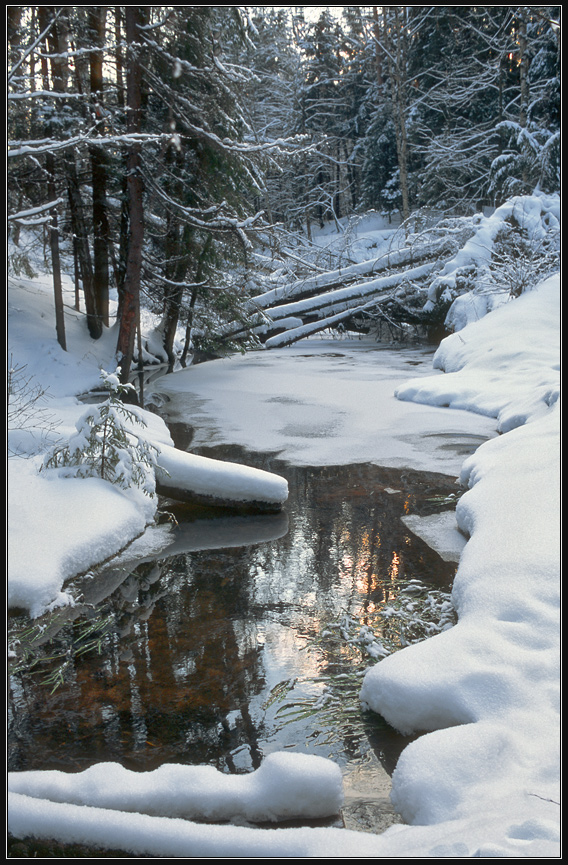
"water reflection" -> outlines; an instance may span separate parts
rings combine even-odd
[[[212,511],[181,506],[168,508],[178,520],[171,546],[156,560],[140,562],[133,571],[111,571],[86,586],[85,605],[65,614],[75,618],[53,628],[49,652],[69,653],[65,682],[53,694],[40,678],[21,673],[12,677],[9,757],[11,770],[61,768],[78,771],[98,761],[117,760],[130,769],[153,769],[165,762],[208,763],[231,773],[257,768],[266,753],[284,748],[330,756],[344,764],[371,742],[390,772],[406,739],[397,736],[376,716],[362,719],[358,706],[354,710],[367,731],[364,740],[353,734],[355,717],[306,712],[283,726],[281,709],[287,705],[303,705],[325,695],[325,683],[331,676],[348,677],[353,668],[353,649],[342,648],[330,654],[317,638],[342,609],[365,623],[376,609],[395,598],[401,580],[419,579],[438,589],[449,587],[456,567],[444,561],[405,528],[399,517],[407,512],[424,515],[433,511],[431,497],[456,491],[450,478],[367,466],[294,468],[265,455],[258,457],[257,465],[288,477],[291,494],[285,514],[258,517],[214,516]],[[101,638],[102,653],[73,654],[79,626],[87,619],[111,615],[112,628]],[[239,453],[233,451],[225,457],[239,462]],[[112,593],[102,600],[104,584]]]

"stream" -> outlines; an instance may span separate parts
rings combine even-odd
[[[454,508],[458,489],[452,476],[366,464],[317,467],[295,466],[269,453],[254,453],[236,445],[191,448],[204,455],[252,465],[287,477],[291,494],[282,513],[254,516],[163,500],[161,508],[164,525],[170,525],[170,544],[156,556],[124,562],[76,582],[84,603],[52,613],[37,624],[44,627],[27,662],[10,676],[8,750],[9,772],[44,768],[78,772],[97,762],[116,761],[133,771],[151,770],[166,762],[212,765],[224,772],[238,773],[256,770],[266,754],[283,749],[332,758],[344,771],[347,801],[340,825],[377,832],[399,819],[388,802],[390,778],[402,749],[409,743],[374,713],[364,712],[357,698],[365,668],[376,661],[352,637],[365,625],[399,648],[409,636],[381,618],[382,610],[415,603],[408,589],[420,586],[421,597],[449,593],[457,564],[444,560],[402,522],[407,515],[427,516]],[[169,425],[177,447],[188,448],[194,430],[180,422]],[[29,635],[29,622],[12,615],[9,632]],[[350,635],[340,628],[342,620],[355,627]]]

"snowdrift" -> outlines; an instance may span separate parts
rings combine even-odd
[[[73,774],[57,771],[34,771],[9,774],[8,786],[11,792],[55,802],[174,818],[178,817],[201,821],[227,821],[239,818],[253,822],[276,822],[300,817],[310,820],[338,815],[343,802],[342,778],[340,769],[332,762],[316,756],[278,752],[268,755],[257,770],[246,775],[226,775],[207,765],[193,766],[165,764],[150,772],[132,772],[117,763],[99,763],[82,772]]]
[[[558,275],[517,300],[493,312],[442,343],[433,363],[454,372],[400,387],[399,397],[438,405],[442,402],[497,416],[506,434],[485,443],[462,465],[461,481],[471,488],[459,500],[456,514],[458,525],[469,538],[461,556],[451,596],[459,621],[454,628],[384,659],[366,674],[361,692],[362,701],[404,734],[431,731],[405,748],[393,776],[392,803],[407,822],[436,828],[465,817],[471,826],[487,817],[486,838],[501,834],[500,844],[489,844],[474,853],[468,846],[453,855],[521,856],[554,854],[559,837],[559,694],[560,522],[550,516],[559,514],[559,471],[560,416],[558,395],[559,281]],[[500,814],[501,830],[491,830],[489,814]],[[514,839],[526,841],[523,851],[513,852]]]

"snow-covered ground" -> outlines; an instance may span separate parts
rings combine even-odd
[[[470,487],[458,503],[457,523],[470,537],[461,555],[453,595],[460,622],[452,629],[382,660],[366,675],[361,698],[404,733],[428,731],[404,751],[393,777],[393,802],[409,825],[393,826],[380,837],[333,829],[281,829],[266,833],[243,826],[200,826],[160,811],[158,790],[139,775],[126,779],[132,792],[139,784],[144,804],[128,815],[102,799],[86,777],[79,803],[55,777],[14,776],[9,812],[11,831],[110,845],[140,853],[217,858],[416,858],[462,858],[466,857],[556,858],[559,854],[559,399],[559,276],[498,309],[443,342],[431,370],[429,358],[417,349],[412,366],[403,364],[396,353],[364,342],[314,340],[288,349],[211,362],[173,375],[166,383],[178,406],[191,411],[203,443],[227,442],[279,452],[283,458],[309,465],[368,461],[459,474]],[[42,449],[60,437],[69,438],[83,409],[74,396],[98,384],[100,367],[111,370],[115,339],[112,331],[95,345],[86,337],[83,318],[66,310],[69,353],[62,353],[55,340],[50,286],[23,279],[12,282],[9,303],[9,349],[14,367],[26,365],[25,374],[50,392],[44,407],[51,416],[51,428],[40,439],[47,420],[36,401],[25,429],[10,434],[9,445],[21,455],[9,459],[9,597],[36,615],[51,604],[73,602],[64,592],[64,579],[109,557],[142,531],[152,516],[153,500],[128,494],[98,479],[65,479],[37,473]],[[261,801],[278,785],[285,806],[297,796],[294,760],[255,779]],[[325,799],[331,786],[327,769],[313,764],[311,797]],[[457,446],[464,438],[486,440],[464,464]],[[212,812],[222,814],[227,792],[211,782]],[[153,439],[168,441],[167,427],[153,417]],[[157,547],[168,543],[164,532],[145,537]],[[175,778],[174,788],[193,783]]]
[[[15,279],[10,284],[8,308],[8,360],[14,393],[9,396],[8,471],[9,506],[8,515],[9,606],[27,609],[34,618],[53,606],[74,602],[62,588],[65,581],[118,553],[128,543],[141,536],[154,519],[158,497],[145,495],[138,488],[122,489],[97,477],[75,478],[58,469],[41,469],[45,456],[54,446],[70,441],[93,408],[84,406],[75,396],[102,387],[101,370],[115,370],[116,326],[111,328],[95,343],[86,334],[84,316],[72,309],[73,290],[69,280],[65,280],[67,353],[62,350],[54,337],[54,319],[52,289],[48,278],[41,280]],[[154,413],[134,409],[145,427],[129,425],[134,432],[143,435],[158,451],[157,479],[165,487],[189,490],[201,495],[244,504],[256,501],[281,506],[287,498],[287,481],[275,475],[244,466],[220,462],[176,451],[165,423]],[[163,546],[166,530],[147,532],[137,548],[147,554],[153,545]]]

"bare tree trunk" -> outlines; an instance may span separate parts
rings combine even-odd
[[[93,270],[87,226],[85,220],[83,200],[82,199],[74,154],[67,154],[65,161],[65,166],[67,178],[67,186],[72,226],[75,239],[79,270],[82,282],[89,334],[94,339],[99,339],[102,334],[102,321],[97,305],[93,279]]]
[[[375,61],[377,85],[380,88],[383,84],[383,66],[382,51],[380,39],[380,28],[378,10],[378,6],[373,6],[373,29],[375,49]]]
[[[526,16],[524,7],[519,7],[518,20],[519,68],[520,105],[519,108],[519,125],[524,128],[527,126],[527,108],[529,100],[528,75],[528,70],[529,62],[527,48],[527,27]]]
[[[49,227],[49,237],[53,278],[56,327],[56,334],[57,340],[62,349],[66,351],[66,342],[60,260],[58,218],[57,209],[55,205],[50,212],[51,218],[51,223]],[[55,166],[55,159],[52,153],[46,153],[47,190],[48,200],[53,201],[57,198]],[[48,7],[39,7],[39,19],[41,30],[45,30],[53,16],[53,11]],[[41,63],[43,82],[43,86],[46,91],[50,89],[47,59],[43,58]],[[49,52],[48,40],[46,36],[46,52]],[[56,78],[52,71],[53,81],[55,90]]]
[[[123,162],[123,167],[121,187],[121,198],[122,202],[120,222],[118,260],[115,265],[115,275],[118,297],[117,320],[121,320],[124,297],[124,284],[126,275],[128,252],[129,219],[127,193],[127,173],[126,166],[128,155],[125,148],[121,148],[121,158]],[[117,88],[117,102],[122,110],[126,107],[124,79],[124,58],[122,48],[122,24],[124,19],[123,12],[124,7],[116,6],[114,10],[114,25],[116,49],[115,57]]]
[[[141,169],[141,153],[139,144],[129,146],[127,161],[127,183],[129,218],[129,237],[123,298],[117,347],[121,381],[127,383],[134,353],[135,337],[139,317],[140,287],[142,264],[142,250],[144,233],[143,184]],[[142,89],[141,85],[142,71],[139,59],[139,47],[136,43],[139,38],[139,26],[142,22],[142,7],[125,6],[126,36],[128,49],[127,68],[127,86],[128,134],[141,132]]]
[[[50,240],[50,246],[52,262],[56,327],[56,334],[57,340],[62,349],[66,351],[66,342],[63,299],[59,245],[59,236],[57,208],[55,205],[51,211]],[[52,153],[46,155],[46,166],[48,177],[48,196],[51,200],[55,200],[56,196],[55,171],[55,161]]]
[[[408,153],[406,123],[406,73],[407,23],[406,18],[407,12],[405,7],[383,7],[384,24],[383,29],[384,38],[389,40],[389,63],[391,95],[396,140],[397,158],[399,169],[399,178],[402,202],[401,206],[403,220],[407,220],[410,214],[410,203],[408,169]],[[390,28],[387,16],[387,9],[391,10],[392,19]]]

